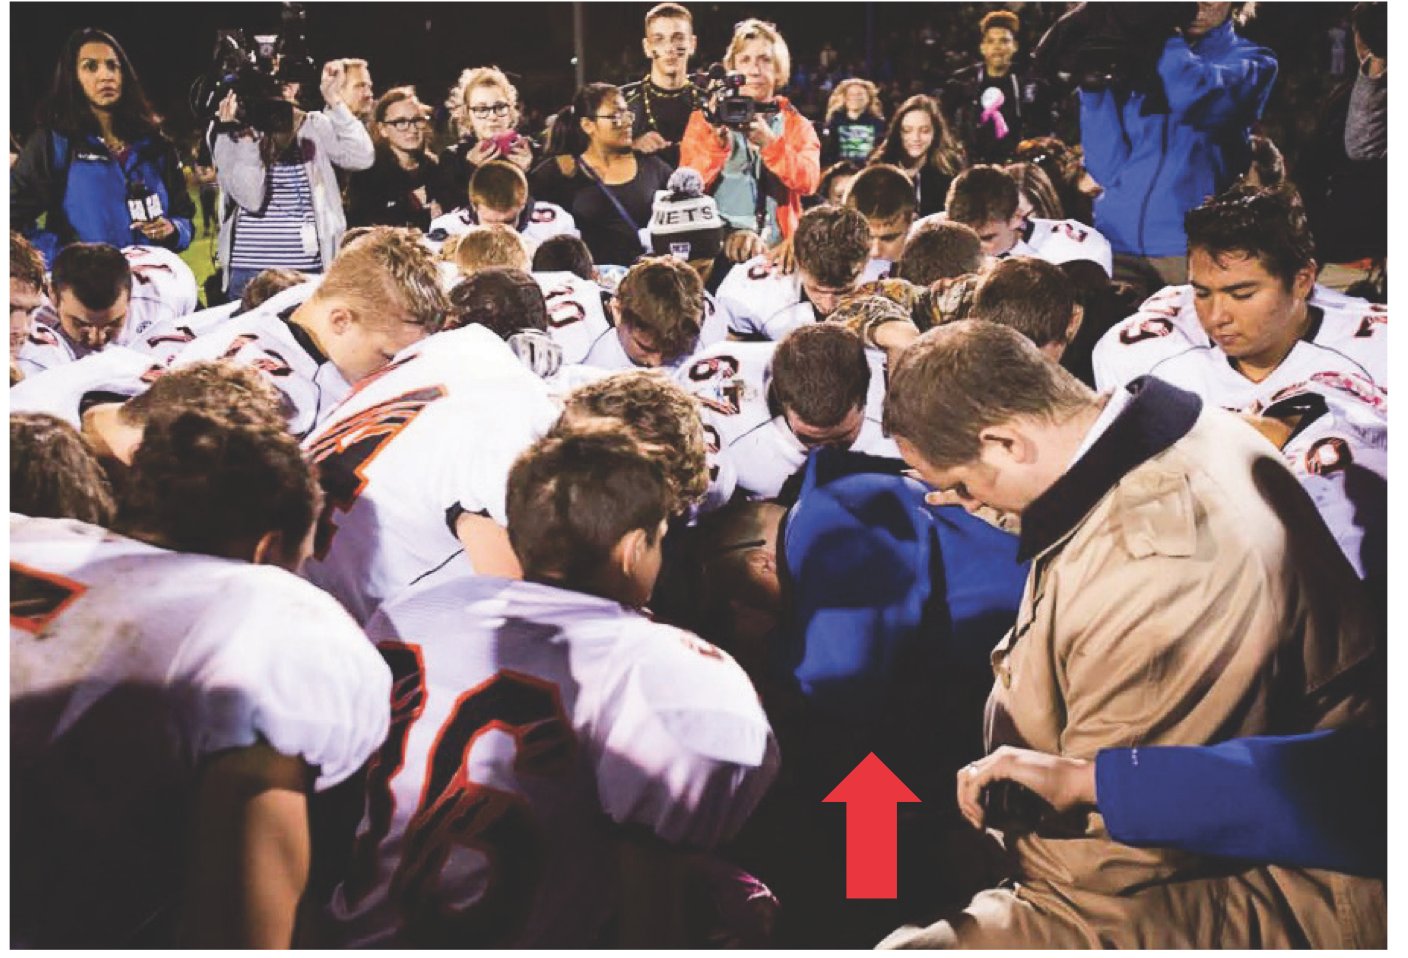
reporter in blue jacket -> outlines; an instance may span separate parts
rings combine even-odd
[[[1165,41],[1156,68],[1168,104],[1165,109],[1157,95],[1114,88],[1080,92],[1081,137],[1087,169],[1105,191],[1094,203],[1094,226],[1109,239],[1116,255],[1116,279],[1137,278],[1153,268],[1164,285],[1186,282],[1186,240],[1183,224],[1184,214],[1209,196],[1221,193],[1250,166],[1249,130],[1264,109],[1278,69],[1274,53],[1238,36],[1233,22],[1247,17],[1251,4],[1201,2],[1195,20]],[[1130,260],[1134,258],[1147,260],[1148,266]]]
[[[29,139],[11,172],[10,226],[23,232],[50,263],[60,247],[74,241],[107,243],[119,248],[135,244],[163,246],[180,252],[192,240],[194,208],[175,146],[164,136],[127,55],[112,36],[95,28],[82,28],[64,42],[51,90],[40,111],[40,127]],[[162,215],[134,221],[127,202],[129,192],[156,195]],[[44,229],[34,227],[39,215],[47,214]]]

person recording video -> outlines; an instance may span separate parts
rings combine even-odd
[[[376,152],[367,130],[342,100],[344,62],[334,60],[323,67],[320,86],[326,106],[322,112],[306,112],[293,105],[291,125],[285,130],[259,130],[240,118],[241,100],[232,89],[220,102],[217,118],[228,130],[215,133],[212,149],[218,181],[227,199],[222,215],[218,249],[227,297],[237,298],[251,278],[264,269],[283,268],[321,274],[332,261],[347,225],[333,166],[354,171],[370,168]]]
[[[699,170],[730,230],[723,252],[734,263],[744,262],[791,235],[801,215],[801,198],[816,192],[820,181],[820,141],[811,123],[776,91],[790,77],[790,55],[786,42],[773,25],[750,18],[737,25],[722,67],[742,75],[741,83],[711,74],[710,111],[698,110],[692,114],[681,145],[680,164]],[[753,100],[750,119],[744,124],[733,124],[720,112],[742,97]]]

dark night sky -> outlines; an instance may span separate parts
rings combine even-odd
[[[308,3],[308,38],[319,61],[336,56],[362,56],[371,62],[377,92],[402,83],[416,84],[425,103],[440,104],[461,68],[496,63],[514,76],[527,105],[551,113],[569,100],[573,87],[571,3],[481,3]],[[175,134],[189,130],[193,123],[185,103],[191,81],[206,71],[218,28],[243,28],[248,33],[275,32],[279,22],[279,3],[10,3],[11,128],[21,136],[31,129],[34,102],[47,90],[58,49],[69,32],[86,24],[110,30],[126,47],[149,94]],[[824,40],[831,40],[845,55],[862,53],[869,17],[879,47],[913,37],[923,22],[954,23],[960,36],[986,10],[1001,4],[845,2],[820,6],[810,3],[690,3],[700,41],[695,67],[720,58],[734,23],[750,15],[776,21],[797,56],[812,60]],[[1324,29],[1337,17],[1348,14],[1351,3],[1264,3],[1247,34],[1277,50],[1283,69],[1266,116],[1273,130],[1303,122],[1323,83]],[[651,3],[585,3],[588,79],[602,79],[601,64],[620,61],[624,50],[633,76],[645,72],[639,45],[642,16]]]

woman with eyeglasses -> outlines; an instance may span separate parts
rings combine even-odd
[[[627,266],[649,250],[648,230],[655,191],[665,189],[672,169],[657,156],[633,150],[633,115],[618,87],[607,83],[591,83],[580,89],[572,105],[556,117],[554,141],[563,151],[540,164],[529,177],[533,196],[554,203],[571,213],[595,263]]]
[[[428,109],[417,98],[414,87],[405,86],[390,89],[375,103],[371,131],[377,157],[371,168],[353,175],[348,183],[348,221],[351,226],[379,225],[413,227],[428,232],[430,222],[444,211],[434,198],[439,192],[439,165],[435,157],[426,151],[429,133]]]
[[[516,131],[521,117],[518,91],[499,68],[490,66],[465,69],[446,100],[459,141],[440,154],[441,193],[432,197],[447,211],[466,203],[469,180],[479,167],[491,161],[501,159],[511,162],[527,174],[534,163],[534,143]]]
[[[962,148],[952,135],[936,100],[923,94],[908,98],[896,111],[883,140],[869,162],[891,164],[903,170],[915,185],[919,216],[927,216],[944,210],[948,187],[954,178],[966,165]]]

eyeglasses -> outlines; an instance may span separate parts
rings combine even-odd
[[[595,115],[595,119],[599,121],[611,123],[618,125],[632,125],[635,120],[635,114],[630,110],[611,114]]]
[[[413,128],[423,128],[428,126],[429,122],[426,118],[420,117],[414,117],[412,118],[402,118],[382,121],[385,125],[389,126],[398,131],[403,132]]]
[[[485,118],[491,115],[498,116],[507,116],[511,109],[511,104],[501,101],[492,104],[469,107],[470,113],[476,117]]]

